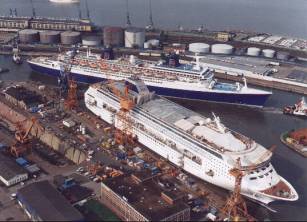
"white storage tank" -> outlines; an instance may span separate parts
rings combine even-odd
[[[212,44],[211,51],[214,54],[232,54],[233,52],[233,48],[234,50],[233,46],[232,46],[228,44],[214,44],[213,46]]]
[[[210,45],[209,45],[205,43],[192,43],[190,44],[189,45],[189,51],[195,53],[209,53],[210,49]]]
[[[250,56],[259,56],[261,51],[261,49],[256,47],[249,47],[247,50],[247,55]]]
[[[140,28],[130,27],[125,30],[125,47],[130,48],[142,48],[144,44],[145,40],[145,30]]]
[[[267,58],[273,58],[275,54],[275,51],[271,49],[265,49],[261,52],[263,52],[263,56]]]
[[[82,37],[82,45],[87,46],[100,46],[101,44],[101,38],[97,36],[86,36]]]

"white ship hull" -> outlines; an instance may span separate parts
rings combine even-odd
[[[154,91],[158,94],[164,96],[195,100],[211,101],[216,102],[262,107],[263,105],[271,94],[270,92],[251,88],[243,88],[237,91],[219,89],[215,88],[210,89],[204,84],[196,80],[192,81],[178,80],[170,80],[166,78],[162,79],[154,78],[146,76],[139,76],[145,83],[151,91]],[[105,80],[106,79],[123,80],[128,78],[135,74],[130,73],[130,74],[120,72],[106,71],[102,71],[95,69],[89,67],[85,68],[77,66],[72,66],[71,75],[77,82],[93,83]],[[60,75],[60,64],[57,62],[29,61],[28,62],[33,70],[42,73],[57,77]],[[219,85],[223,89],[223,84],[221,83]]]
[[[158,123],[150,120],[146,113],[145,114],[140,110],[130,112],[130,117],[136,124],[133,125],[132,133],[137,136],[139,142],[161,156],[179,167],[203,180],[228,190],[233,190],[235,183],[234,177],[229,174],[229,170],[233,168],[232,164],[227,164],[221,155],[217,155],[212,152],[207,152],[201,150],[201,164],[197,163],[183,154],[179,149],[175,149],[157,140],[158,137],[170,140],[177,141],[181,140],[180,135],[165,130],[165,128]],[[267,204],[276,200],[284,200],[293,201],[298,199],[298,195],[292,186],[285,180],[277,174],[272,165],[268,163],[265,169],[260,174],[270,173],[270,182],[266,181],[269,178],[265,178],[259,181],[250,180],[251,176],[243,177],[242,184],[242,194],[258,201]],[[88,91],[85,94],[85,100],[87,108],[102,119],[110,124],[115,125],[115,127],[121,129],[122,124],[115,114],[115,110],[119,111],[119,102],[101,93],[90,87]],[[291,198],[286,198],[270,195],[263,192],[262,191],[267,189],[268,184],[272,181],[277,184],[281,181],[287,185],[291,191]],[[185,143],[181,144],[177,143],[177,147],[181,148],[190,149],[194,152],[194,144],[189,141],[182,141]],[[207,174],[211,169],[214,173],[214,176]],[[143,125],[143,128],[138,128],[138,124]],[[93,103],[93,97],[96,102],[95,106]],[[106,104],[107,108],[103,108],[103,104]]]

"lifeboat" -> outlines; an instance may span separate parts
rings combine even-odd
[[[89,67],[95,69],[98,67],[97,64],[93,63],[91,63],[90,62]]]

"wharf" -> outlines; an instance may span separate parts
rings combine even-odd
[[[291,149],[298,153],[299,154],[306,158],[307,156],[307,150],[305,151],[303,151],[304,147],[302,145],[290,143],[287,140],[289,132],[284,132],[286,133],[282,133],[280,137],[281,142]]]
[[[35,128],[32,135],[38,138],[43,143],[62,156],[87,169],[93,164],[100,163],[106,166],[115,166],[125,172],[141,172],[137,166],[131,166],[130,161],[134,158],[140,158],[150,165],[157,166],[161,169],[161,177],[166,178],[177,186],[175,187],[187,196],[192,196],[197,199],[201,199],[205,201],[206,205],[198,206],[197,211],[193,210],[196,206],[191,206],[191,219],[196,220],[203,220],[205,219],[209,209],[217,209],[219,218],[224,218],[226,217],[221,210],[224,206],[228,192],[223,189],[216,187],[190,175],[186,175],[189,180],[183,180],[178,177],[173,175],[174,171],[177,171],[176,175],[185,173],[180,171],[174,166],[159,156],[140,144],[134,144],[142,149],[141,153],[128,155],[128,159],[124,161],[116,158],[118,152],[122,152],[118,145],[105,146],[106,141],[113,140],[113,132],[106,132],[105,129],[110,128],[108,124],[99,119],[93,114],[86,110],[82,101],[80,99],[78,111],[72,111],[62,110],[63,116],[57,112],[52,113],[52,117],[45,116],[41,116],[37,113],[31,113],[24,109],[12,104],[2,95],[0,97],[1,115],[1,119],[11,127],[15,126],[13,122],[27,120],[34,116],[38,119],[40,126],[44,128],[44,133],[39,133]],[[54,87],[45,85],[43,90],[39,90],[39,83],[27,82],[25,83],[18,83],[46,97],[50,101],[56,101],[58,95]],[[63,126],[62,120],[70,117],[78,124],[75,127],[68,129]],[[76,130],[80,124],[86,127],[87,136],[84,136]],[[94,150],[93,158],[88,160],[87,154],[89,150]],[[132,147],[126,146],[124,153],[131,153]],[[4,82],[3,88],[17,84]],[[51,108],[46,105],[42,111],[47,111]],[[87,142],[83,142],[78,138],[85,137]],[[60,107],[60,104],[55,103],[54,108]],[[193,180],[194,184],[188,184]],[[200,209],[205,210],[200,212]]]

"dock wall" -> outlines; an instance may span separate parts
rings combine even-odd
[[[82,151],[72,146],[66,141],[60,138],[54,133],[47,130],[39,123],[34,125],[31,131],[31,135],[37,138],[42,142],[56,151],[64,155],[68,159],[72,161],[77,164],[83,162],[86,158],[86,154]],[[17,122],[21,121],[21,122],[25,121],[25,128],[29,127],[31,123],[31,120],[23,114],[15,110],[0,100],[0,117],[11,125],[13,125]]]

